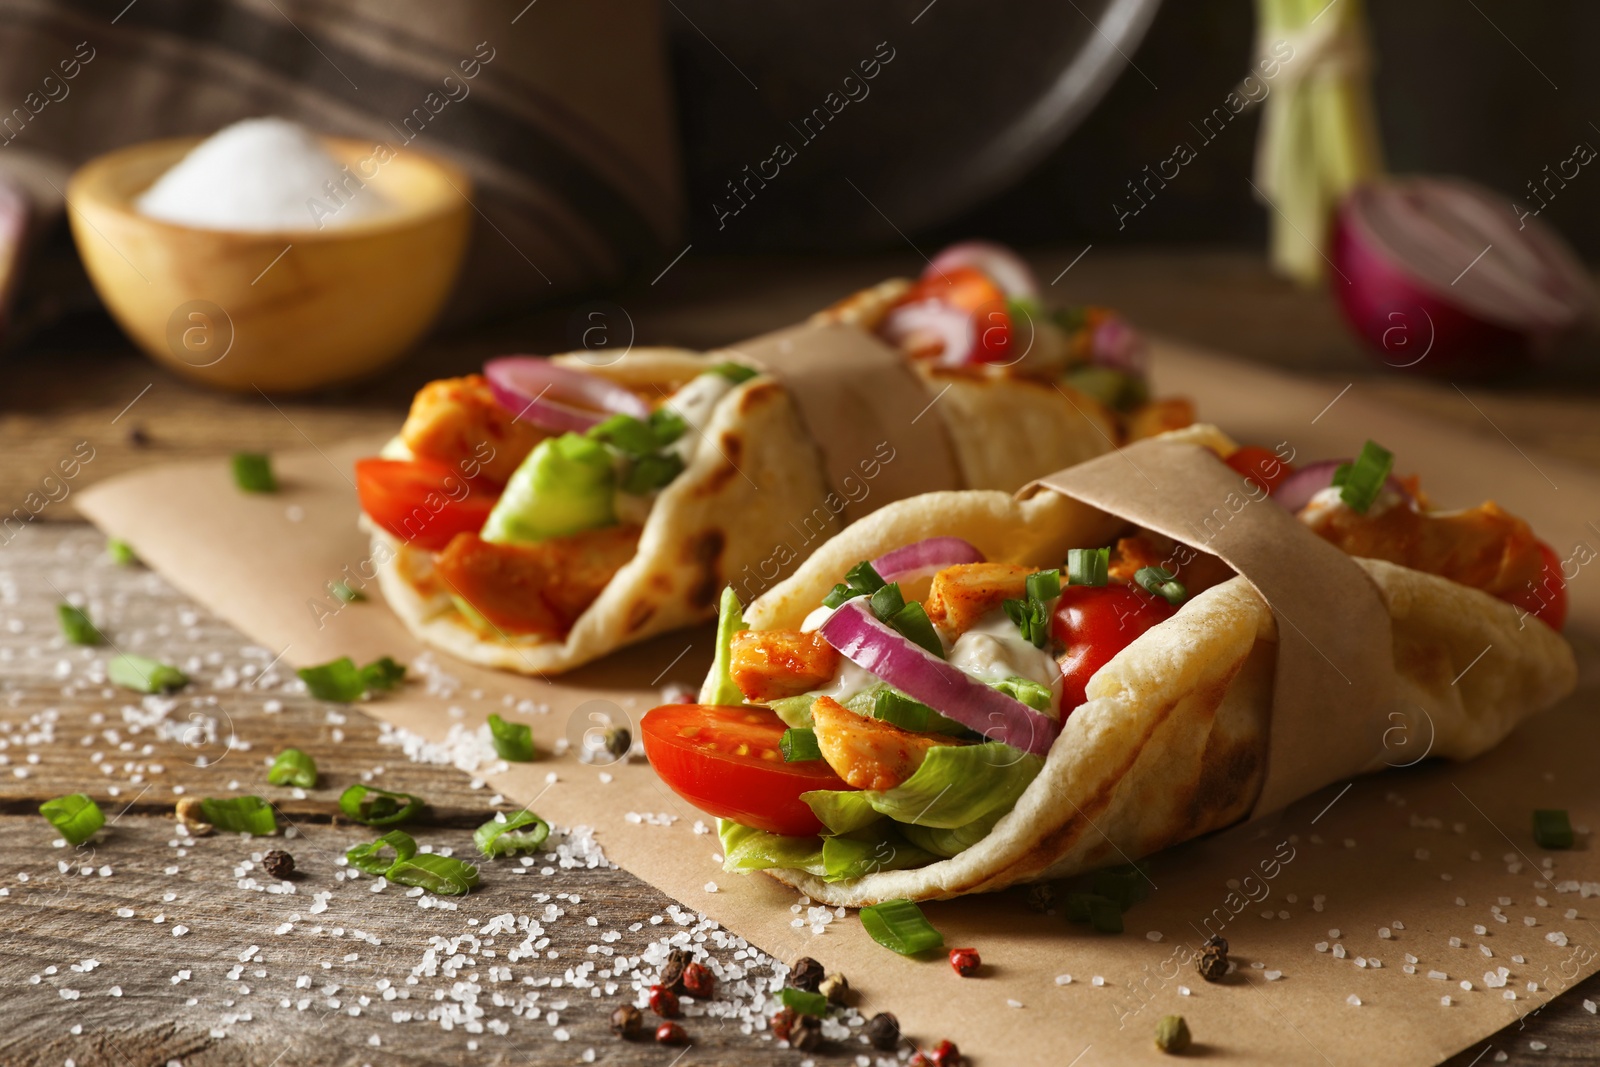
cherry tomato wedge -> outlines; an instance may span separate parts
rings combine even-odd
[[[426,459],[400,460],[369,458],[355,462],[357,491],[363,512],[390,534],[419,547],[435,551],[441,550],[459,533],[480,531],[497,499],[446,464]]]
[[[1509,602],[1521,608],[1559,632],[1562,628],[1568,612],[1568,596],[1560,558],[1551,546],[1542,541],[1537,544],[1542,564],[1542,575],[1536,587],[1530,587],[1506,597]]]
[[[1247,480],[1252,481],[1264,488],[1270,495],[1295,469],[1270,450],[1260,446],[1246,445],[1240,447],[1224,461],[1227,465]]]
[[[1086,684],[1097,671],[1148,629],[1172,616],[1177,609],[1164,600],[1130,584],[1114,583],[1104,586],[1064,586],[1052,621],[1052,637],[1066,649],[1059,659],[1064,681],[1061,707],[1064,711],[1073,709],[1085,702]]]
[[[679,704],[654,707],[642,720],[642,734],[647,758],[663,781],[682,798],[707,813],[759,829],[790,836],[807,836],[819,833],[823,827],[800,795],[811,790],[850,790],[823,760],[785,763],[778,747],[785,725],[773,711],[757,707]]]

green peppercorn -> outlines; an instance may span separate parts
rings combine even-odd
[[[1159,1050],[1169,1054],[1180,1054],[1190,1047],[1191,1035],[1184,1018],[1179,1015],[1169,1015],[1161,1018],[1156,1027],[1155,1042]]]

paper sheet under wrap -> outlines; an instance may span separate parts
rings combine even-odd
[[[1430,761],[1325,790],[1282,811],[1150,857],[1156,891],[1127,915],[1127,934],[1111,937],[1026,908],[1022,891],[929,904],[923,909],[952,945],[979,946],[987,971],[948,996],[945,983],[958,981],[942,961],[905,960],[872,943],[853,916],[832,919],[821,936],[791,925],[796,895],[767,877],[722,872],[714,835],[694,833],[696,817],[642,762],[587,768],[570,755],[487,774],[488,786],[560,825],[589,824],[610,860],[783,960],[809,954],[848,976],[864,1013],[892,1010],[918,1042],[950,1037],[981,1063],[1067,1063],[1080,1056],[1079,1067],[1156,1062],[1151,1036],[1160,1015],[1183,1013],[1207,1062],[1266,1067],[1287,1064],[1423,1067],[1480,1042],[1598,969],[1600,904],[1570,887],[1600,880],[1600,855],[1591,839],[1569,853],[1541,853],[1527,834],[1531,808],[1567,807],[1575,824],[1600,827],[1600,792],[1592,768],[1600,738],[1597,693],[1600,580],[1586,571],[1571,587],[1570,634],[1591,674],[1582,690],[1560,707],[1532,718],[1492,752],[1465,765]],[[81,491],[82,512],[188,595],[297,668],[350,654],[360,662],[387,654],[416,667],[425,652],[380,600],[340,606],[324,586],[368,556],[348,464],[383,443],[315,441],[317,449],[274,455],[280,494],[239,494],[225,461],[152,466]],[[1558,493],[1495,434],[1478,439],[1371,401],[1359,385],[1298,380],[1203,353],[1162,344],[1153,362],[1159,391],[1192,396],[1207,416],[1243,440],[1289,443],[1305,458],[1351,454],[1370,436],[1394,450],[1440,502],[1470,504],[1492,495],[1566,555],[1575,541],[1600,542],[1584,523],[1600,515],[1600,475],[1551,458],[1534,457]],[[697,685],[711,661],[710,627],[661,637],[549,682],[481,669],[432,654],[461,687],[449,698],[412,684],[358,711],[442,742],[453,724],[477,725],[508,696],[550,709],[526,717],[543,752],[597,699],[637,720],[669,683]],[[1232,985],[1204,984],[1184,959],[1220,921],[1240,967]],[[465,929],[463,916],[489,917],[469,895],[458,913],[420,912],[415,939]],[[1483,986],[1482,972],[1501,963],[1513,971],[1514,1002]],[[1339,927],[1347,958],[1315,951]],[[512,1040],[545,1041],[544,1033],[513,1021]],[[1502,925],[1490,910],[1503,895],[1515,901]],[[670,816],[671,826],[627,819],[628,812]],[[1552,859],[1552,883],[1539,889],[1535,866]],[[497,862],[483,865],[485,882],[510,880]],[[401,783],[407,768],[396,750],[389,775]],[[1417,974],[1404,973],[1404,953],[1420,957]],[[1356,956],[1381,959],[1383,967],[1355,968]],[[345,783],[330,783],[317,795],[335,799]]]
[[[1271,813],[1319,788],[1370,770],[1383,752],[1388,706],[1394,687],[1391,622],[1374,584],[1352,559],[1263,495],[1252,496],[1238,475],[1200,445],[1148,440],[1038,480],[1021,492],[1025,496],[1042,489],[1054,490],[1220,558],[1255,586],[1272,609],[1278,625],[1278,647],[1265,779],[1251,815]]]

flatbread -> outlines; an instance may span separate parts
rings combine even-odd
[[[942,899],[1126,862],[1236,822],[1249,812],[1264,779],[1278,627],[1266,603],[1244,578],[1237,577],[1194,596],[1170,619],[1143,634],[1090,679],[1087,702],[1070,714],[1039,775],[987,837],[958,855],[926,866],[833,883],[793,869],[766,872],[824,904],[857,907],[895,898]],[[1379,561],[1357,560],[1376,586],[1390,617],[1397,687],[1388,711],[1402,737],[1431,740],[1431,756],[1468,760],[1501,741],[1523,718],[1556,702],[1576,685],[1572,648],[1560,635],[1499,599],[1442,578]],[[936,493],[891,505],[848,528],[746,612],[754,629],[796,628],[851,565],[924,537],[953,536],[967,539],[995,561],[1056,567],[1068,548],[1107,543],[1118,524],[1091,508],[1052,493],[1019,501],[999,492]],[[1375,750],[1368,772],[1416,758],[1422,742],[1401,751]],[[1222,436],[1202,426],[1182,437],[1232,447]]]

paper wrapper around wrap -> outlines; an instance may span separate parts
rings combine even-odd
[[[1287,510],[1241,487],[1241,478],[1200,445],[1148,440],[1037,480],[1018,495],[1053,490],[1220,558],[1257,588],[1277,621],[1277,653],[1265,778],[1251,815],[1271,813],[1323,786],[1381,766],[1389,702],[1394,690],[1393,651],[1390,617],[1373,582],[1350,557],[1311,531]]]
[[[841,324],[806,324],[768,334],[728,349],[775,374],[794,398],[812,438],[822,453],[827,481],[844,506],[843,519],[851,522],[890,501],[963,485],[940,417],[926,417],[933,403],[925,386],[906,364],[905,356],[857,327]],[[858,465],[886,440],[894,449],[894,460],[883,465],[869,488]]]
[[[896,957],[870,941],[854,918],[833,919],[822,938],[792,926],[794,894],[765,876],[724,873],[712,858],[716,838],[692,832],[697,817],[641,762],[588,768],[569,755],[486,773],[487,790],[526,802],[556,825],[593,825],[609,859],[783,960],[809,954],[848,976],[864,1013],[892,1010],[918,1042],[947,1036],[987,1062],[1066,1062],[1093,1045],[1081,1063],[1148,1062],[1156,1018],[1182,1012],[1210,1062],[1262,1065],[1301,1063],[1425,1065],[1437,1062],[1526,1015],[1597,968],[1591,899],[1531,887],[1532,860],[1516,875],[1497,859],[1516,848],[1539,859],[1525,827],[1532,807],[1568,807],[1576,824],[1600,825],[1592,764],[1600,739],[1592,685],[1574,699],[1530,720],[1494,751],[1465,765],[1430,762],[1327,791],[1273,815],[1176,848],[1149,860],[1158,890],[1128,915],[1130,934],[1114,938],[1029,910],[1014,892],[929,904],[924,909],[951,945],[977,945],[993,970],[952,998],[929,990],[942,963]],[[82,512],[194,599],[293,666],[390,655],[416,668],[426,651],[380,601],[342,605],[324,587],[367,557],[349,465],[383,444],[373,439],[275,455],[279,494],[239,494],[224,461],[148,467],[81,491]],[[1207,415],[1248,441],[1291,441],[1304,458],[1352,454],[1368,436],[1382,441],[1425,477],[1435,499],[1470,503],[1492,494],[1565,552],[1575,539],[1595,540],[1583,521],[1600,513],[1600,477],[1543,455],[1538,468],[1562,487],[1557,494],[1499,439],[1473,439],[1370,401],[1359,385],[1313,424],[1340,386],[1297,380],[1167,344],[1156,360],[1158,388],[1193,396]],[[452,697],[413,685],[358,708],[365,714],[442,742],[453,724],[477,725],[508,696],[551,709],[526,717],[544,753],[596,704],[638,719],[668,682],[697,684],[712,657],[708,627],[662,637],[551,681],[509,675],[433,655],[460,686]],[[1242,965],[1233,986],[1206,986],[1174,952],[1199,949],[1206,918],[1224,907],[1237,912],[1223,929]],[[487,918],[513,905],[501,891],[511,881],[498,862],[484,864],[485,893],[461,899],[461,913],[424,912],[415,939],[466,931],[465,917]],[[1517,1002],[1424,977],[1431,966],[1470,980],[1499,962],[1516,971]],[[1572,630],[1600,634],[1600,581],[1586,574],[1572,585]],[[1557,879],[1600,880],[1600,856],[1590,847],[1553,855]],[[1310,947],[1337,925],[1351,955],[1382,957],[1384,967],[1360,969]],[[1497,958],[1468,969],[1473,923],[1488,924]],[[1294,857],[1271,882],[1258,869],[1291,836]],[[1502,895],[1516,899],[1509,925],[1499,925],[1488,909]],[[1232,909],[1229,883],[1249,878],[1250,907]],[[406,787],[407,764],[397,749],[387,772],[393,788]],[[628,812],[668,814],[671,827],[628,820]],[[289,907],[292,899],[239,901],[250,908]],[[1422,957],[1418,974],[1402,973],[1405,952]],[[283,793],[258,780],[242,787],[275,798]],[[211,695],[208,672],[198,673],[195,695]],[[327,783],[315,796],[336,799],[343,781]],[[1250,961],[1284,971],[1269,983]],[[1572,938],[1563,949],[1545,939],[1554,930]],[[1263,907],[1289,912],[1288,920],[1261,918]],[[1451,934],[1468,940],[1463,951],[1446,947]],[[1389,941],[1376,932],[1404,921]],[[165,652],[154,637],[142,653]],[[516,1035],[533,1036],[509,1016]]]

